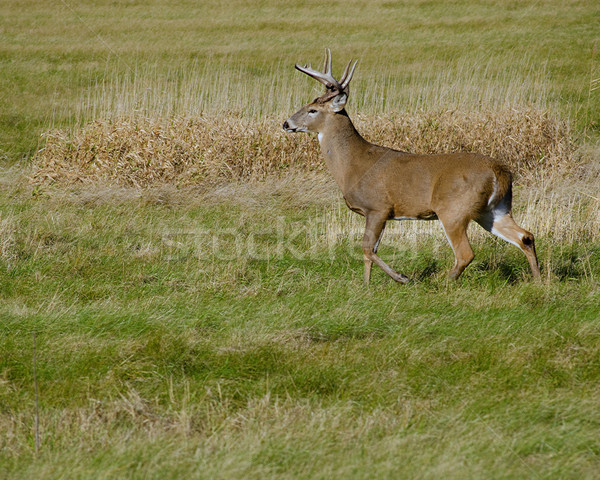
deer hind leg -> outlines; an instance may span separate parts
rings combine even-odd
[[[453,267],[449,273],[449,278],[453,279],[457,279],[474,258],[474,254],[469,242],[466,231],[469,221],[464,219],[457,221],[445,220],[440,217],[442,224],[448,240],[455,254],[455,262]]]
[[[517,225],[510,212],[505,212],[498,210],[492,212],[492,221],[478,221],[485,229],[522,250],[528,260],[533,276],[535,280],[540,280],[541,276],[535,248],[535,243],[533,234]]]
[[[364,280],[365,284],[369,284],[372,265],[374,263],[380,267],[387,274],[394,280],[401,283],[408,283],[409,278],[395,271],[390,267],[376,254],[381,237],[382,237],[387,217],[375,214],[370,214],[366,216],[366,227],[363,239],[362,247],[363,249],[365,269],[364,274]]]

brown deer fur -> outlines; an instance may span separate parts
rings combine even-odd
[[[455,263],[449,274],[450,278],[457,279],[474,257],[466,232],[469,223],[474,220],[487,230],[520,248],[528,259],[534,278],[539,279],[540,273],[532,234],[517,225],[511,216],[512,190],[512,176],[507,167],[495,159],[477,154],[463,153],[428,155],[406,153],[370,143],[357,132],[344,108],[348,97],[348,85],[352,77],[356,63],[350,68],[350,61],[339,83],[331,74],[331,56],[328,49],[323,72],[296,65],[297,69],[324,83],[327,89],[325,94],[302,108],[284,123],[283,128],[289,132],[313,132],[318,134],[321,150],[328,168],[341,190],[348,207],[366,218],[366,227],[363,239],[363,248],[365,268],[364,277],[365,283],[369,283],[372,264],[378,265],[395,281],[406,283],[410,279],[390,268],[376,253],[387,220],[405,219],[440,220],[455,255]]]

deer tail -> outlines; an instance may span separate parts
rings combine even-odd
[[[492,192],[488,201],[488,206],[493,209],[502,202],[507,210],[507,212],[510,212],[512,207],[512,174],[508,168],[502,164],[494,164],[492,167],[494,175]]]

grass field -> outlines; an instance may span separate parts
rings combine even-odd
[[[0,7],[0,154],[4,166],[0,187],[0,478],[595,478],[600,467],[600,151],[598,147],[600,62],[594,49],[600,10],[593,2],[313,2],[281,5],[275,2],[64,2],[1,2]],[[380,256],[415,281],[402,287],[376,269],[369,289],[363,286],[360,244],[363,219],[347,210],[335,185],[321,165],[315,138],[282,133],[281,122],[320,91],[315,83],[292,69],[295,62],[319,64],[325,45],[332,48],[337,69],[352,56],[361,59],[352,88],[349,112],[368,139],[418,152],[472,150],[499,156],[516,170],[515,218],[534,233],[544,281],[533,284],[523,253],[475,228],[470,231],[476,256],[458,283],[445,279],[454,257],[437,222],[400,222],[386,230]]]
[[[353,85],[352,108],[359,112],[377,114],[421,108],[426,110],[476,106],[490,107],[529,103],[536,106],[558,108],[588,130],[598,130],[600,103],[596,89],[600,71],[598,57],[593,54],[600,8],[590,1],[558,1],[528,2],[416,1],[396,5],[387,1],[330,3],[311,1],[285,5],[277,2],[216,1],[140,2],[129,0],[93,2],[89,1],[52,0],[45,2],[8,0],[0,4],[0,150],[9,163],[31,154],[49,123],[62,127],[118,111],[131,115],[132,110],[193,115],[208,111],[240,110],[247,114],[274,113],[281,116],[315,94],[318,88],[292,68],[295,61],[319,63],[325,46],[331,47],[338,66],[352,56],[361,60]]]
[[[326,184],[319,191],[309,180],[297,179],[254,191],[242,183],[193,201],[174,192],[77,191],[45,199],[30,198],[15,204],[13,195],[3,197],[2,304],[2,432],[0,475],[10,478],[212,478],[439,477],[593,477],[598,469],[599,304],[600,248],[598,242],[555,242],[547,236],[537,240],[545,283],[531,284],[525,258],[514,248],[485,237],[475,242],[477,257],[459,284],[444,279],[453,259],[441,232],[389,233],[380,254],[416,282],[401,289],[378,270],[369,289],[364,289],[358,239]],[[41,446],[37,455],[34,446],[35,395],[32,358],[34,330],[37,344],[36,358]],[[312,192],[313,202],[285,195],[292,191]]]

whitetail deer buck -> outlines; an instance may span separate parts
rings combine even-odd
[[[376,264],[397,282],[406,283],[410,280],[388,266],[376,253],[387,221],[407,219],[440,220],[455,255],[455,263],[448,276],[457,279],[474,257],[466,232],[469,222],[473,219],[485,229],[520,248],[528,259],[534,279],[540,279],[540,272],[536,255],[533,235],[516,224],[511,215],[512,193],[512,176],[507,167],[497,160],[479,154],[463,153],[424,155],[407,153],[369,143],[357,132],[345,110],[351,80],[357,63],[349,61],[339,82],[332,76],[331,52],[327,49],[323,72],[317,71],[308,66],[295,65],[296,69],[325,84],[326,92],[291,116],[282,126],[288,132],[316,132],[327,167],[340,187],[348,208],[366,217],[366,227],[362,244],[365,265],[364,280],[369,284],[372,264]]]

